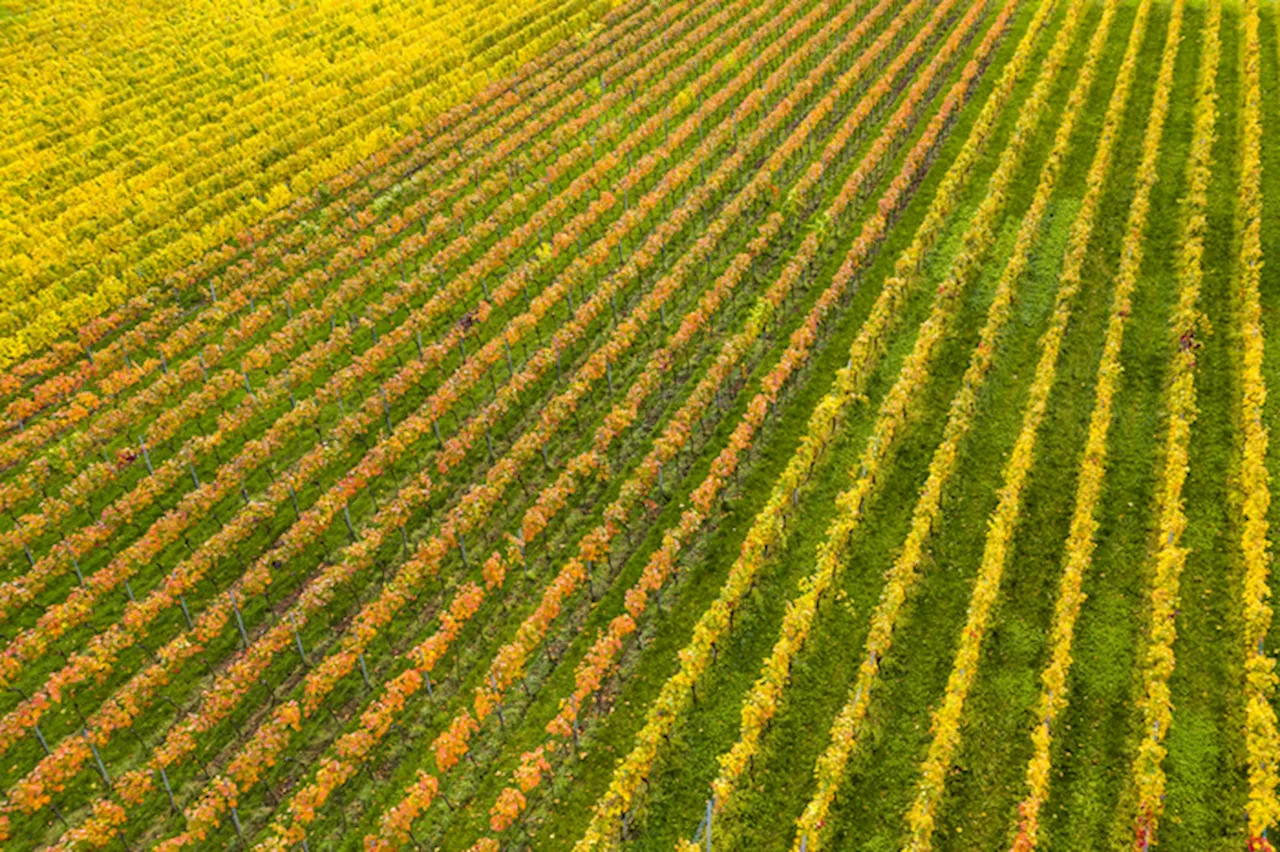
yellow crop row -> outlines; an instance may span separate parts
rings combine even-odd
[[[1241,341],[1241,377],[1242,391],[1240,419],[1243,436],[1241,472],[1243,523],[1241,544],[1245,569],[1243,605],[1245,637],[1245,730],[1249,777],[1248,826],[1251,848],[1270,851],[1273,847],[1264,835],[1280,821],[1280,802],[1276,795],[1280,741],[1272,699],[1276,687],[1275,660],[1262,646],[1272,623],[1272,609],[1267,600],[1270,595],[1270,561],[1267,514],[1271,501],[1266,463],[1269,436],[1262,420],[1268,392],[1262,370],[1265,344],[1259,289],[1263,254],[1261,238],[1262,201],[1261,182],[1261,154],[1262,136],[1258,0],[1245,0],[1243,7],[1243,73],[1244,88],[1240,153],[1239,225],[1241,236],[1237,268]]]
[[[982,557],[944,694],[931,719],[932,740],[921,768],[916,797],[906,816],[908,838],[903,850],[926,852],[931,849],[937,809],[961,738],[961,726],[967,697],[980,668],[982,646],[993,606],[997,600],[1019,522],[1026,486],[1035,463],[1039,434],[1056,381],[1060,354],[1071,317],[1074,299],[1081,287],[1080,271],[1091,228],[1074,228],[1049,325],[1040,340],[1040,352],[1020,428],[1003,473],[998,502],[988,520]],[[1090,46],[1095,56],[1105,41]],[[1081,213],[1092,219],[1093,211],[1083,207]],[[1138,15],[1145,18],[1145,7]]]
[[[1210,0],[1205,24],[1197,83],[1180,250],[1175,261],[1177,301],[1171,323],[1170,375],[1163,407],[1169,421],[1163,448],[1163,464],[1157,489],[1159,517],[1148,610],[1147,646],[1143,659],[1138,707],[1142,718],[1139,743],[1133,759],[1132,776],[1137,798],[1134,822],[1135,848],[1146,849],[1153,841],[1163,809],[1166,776],[1163,767],[1166,735],[1173,720],[1169,678],[1174,668],[1180,576],[1188,553],[1180,540],[1187,524],[1182,490],[1188,473],[1190,434],[1197,412],[1195,377],[1199,344],[1195,335],[1202,322],[1199,304],[1207,202],[1216,120],[1216,80],[1220,50],[1221,0]]]

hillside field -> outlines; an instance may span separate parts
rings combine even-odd
[[[1280,816],[1272,560],[1280,347],[1280,144],[1280,6],[1273,0],[393,0],[180,3],[16,0],[0,10],[0,426],[0,848],[7,850],[715,851],[1136,850],[1270,852]]]

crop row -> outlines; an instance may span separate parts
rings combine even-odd
[[[11,677],[18,670],[16,661],[25,660],[90,612],[90,606],[102,593],[122,584],[133,570],[180,536],[188,523],[204,508],[236,491],[253,466],[275,461],[273,449],[312,425],[324,400],[356,388],[377,363],[372,354],[389,354],[409,341],[409,328],[403,324],[350,366],[333,377],[323,392],[292,407],[263,437],[245,445],[238,458],[223,464],[216,479],[190,493],[177,507],[165,514],[165,526],[150,531],[63,603],[47,611],[35,628],[21,635],[4,650]],[[306,453],[287,479],[277,479],[260,505],[248,505],[191,557],[192,569],[174,571],[184,588],[167,588],[168,600],[155,604],[154,613],[171,604],[237,542],[257,528],[266,512],[285,508],[293,498],[293,490],[338,459],[354,437],[378,426],[388,405],[396,402],[463,339],[468,327],[453,327],[444,341],[430,348],[430,356],[405,365],[375,393],[368,396],[358,412],[344,417],[333,431],[339,437]],[[409,420],[414,428],[404,430],[397,440],[407,446],[438,421],[440,416],[514,345],[530,333],[555,302],[570,297],[575,276],[580,284],[592,267],[604,262],[626,233],[641,223],[645,207],[638,207],[622,217],[605,238],[569,268],[570,277],[532,302],[530,311],[510,322],[501,342],[492,339],[468,363],[462,377],[445,383],[422,407],[429,415]],[[449,304],[451,297],[496,268],[502,257],[490,253],[436,294],[418,314]],[[490,294],[489,305],[499,306],[523,292],[537,271],[524,264]],[[561,231],[568,243],[617,201],[606,192]],[[712,114],[733,89],[720,92],[662,144],[673,151],[693,132],[699,116]],[[603,176],[604,164],[575,181],[571,195],[583,195]],[[366,457],[355,477],[363,481],[369,475],[365,470],[384,469],[397,455]],[[349,473],[342,482],[345,497],[334,496],[329,518],[359,491]],[[628,179],[634,181],[652,171],[658,161],[648,156],[637,164]],[[528,239],[535,231],[530,221],[507,243]],[[658,126],[658,115],[647,121],[644,130],[652,133]],[[483,304],[476,321],[483,321],[487,312]],[[33,581],[45,575],[29,574]]]
[[[1261,181],[1262,124],[1258,3],[1248,0],[1243,5],[1244,26],[1242,132],[1239,159],[1240,176],[1239,215],[1241,239],[1236,272],[1239,278],[1240,365],[1241,399],[1240,422],[1243,435],[1241,482],[1243,519],[1241,545],[1245,565],[1243,594],[1245,662],[1245,736],[1249,770],[1248,830],[1250,844],[1261,851],[1270,848],[1265,834],[1280,821],[1280,803],[1276,796],[1280,739],[1271,699],[1275,690],[1274,658],[1267,654],[1263,644],[1273,617],[1269,603],[1270,563],[1267,514],[1271,501],[1266,463],[1269,437],[1261,419],[1268,394],[1262,368],[1265,346],[1259,290],[1263,251],[1261,239],[1262,202]]]
[[[1147,648],[1142,655],[1138,706],[1142,721],[1131,770],[1137,796],[1134,824],[1134,848],[1144,848],[1152,842],[1163,810],[1165,779],[1163,767],[1164,742],[1173,719],[1168,681],[1175,664],[1176,617],[1179,606],[1179,585],[1187,551],[1180,542],[1187,523],[1182,493],[1189,466],[1190,433],[1197,414],[1195,378],[1200,343],[1195,334],[1202,324],[1199,302],[1204,234],[1207,228],[1206,208],[1217,117],[1216,82],[1220,53],[1221,2],[1210,0],[1204,25],[1195,98],[1191,150],[1188,162],[1188,182],[1176,269],[1177,302],[1170,324],[1170,375],[1163,399],[1167,425],[1156,497],[1159,517],[1148,608]]]
[[[362,222],[379,208],[366,206],[367,214],[356,216],[350,205],[376,201],[402,181],[411,180],[442,156],[447,164],[455,154],[459,162],[494,130],[508,131],[522,101],[519,89],[534,89],[541,98],[549,84],[580,67],[584,61],[616,41],[631,28],[648,20],[648,4],[622,4],[601,23],[605,32],[582,49],[569,50],[573,43],[563,43],[511,76],[491,85],[466,104],[455,107],[325,183],[328,203],[320,208],[321,194],[318,189],[237,236],[236,241],[206,254],[203,259],[170,277],[176,295],[205,279],[199,294],[222,295],[205,306],[228,317],[248,305],[248,296],[236,299],[238,287],[278,258],[287,269],[314,253],[309,247],[319,241],[331,244],[330,252],[368,228]],[[143,294],[109,316],[99,317],[81,329],[78,341],[55,344],[47,354],[6,370],[2,391],[8,397],[19,393],[25,387],[32,387],[32,399],[24,402],[26,413],[39,408],[38,399],[57,395],[30,383],[44,375],[49,383],[63,379],[57,372],[70,367],[76,388],[94,376],[103,376],[127,366],[129,353],[157,344],[160,335],[174,333],[191,342],[200,335],[173,329],[185,321],[184,312],[168,308],[159,313],[153,299]],[[327,231],[316,234],[316,221],[332,222],[339,239],[329,240]],[[156,358],[133,366],[151,373],[160,368]],[[12,416],[23,409],[9,409]]]
[[[680,549],[704,523],[767,414],[769,399],[762,395],[747,406],[747,417],[732,434],[727,449],[716,459],[709,478],[693,489],[693,507],[683,514],[676,530],[669,531],[626,596],[626,613],[615,618],[578,664],[572,694],[560,700],[561,711],[548,726],[551,739],[533,752],[537,757],[520,770],[519,789],[506,788],[491,809],[493,830],[502,832],[520,814],[527,794],[553,770],[547,757],[576,737],[579,713],[610,672],[627,637],[633,633],[651,594],[659,593],[675,569]],[[546,635],[553,617],[572,586],[550,586],[549,594],[516,634],[516,639],[499,651],[489,672],[488,686],[478,686],[475,719],[482,723],[522,671],[526,661]],[[626,495],[648,493],[658,478],[655,473],[672,459],[717,385],[706,379],[671,422],[648,459],[640,465],[621,491]],[[726,344],[708,379],[729,375],[736,362],[766,328],[768,318],[801,276],[783,273],[740,331]],[[422,771],[403,799],[385,813],[377,841],[388,849],[405,840],[410,823],[435,799],[440,781],[434,776]],[[607,521],[583,537],[579,558],[565,565],[561,577],[582,582],[583,562],[590,568],[591,556],[606,550],[611,538],[621,531]],[[878,93],[918,44],[919,35],[864,98],[823,155],[832,157],[866,112],[868,98]],[[813,341],[811,331],[795,342],[765,385],[776,388],[803,366]],[[838,197],[835,210],[841,210],[864,180],[872,163],[864,161]],[[789,196],[797,206],[815,188],[814,171]],[[813,329],[823,306],[832,303],[838,289],[826,292],[802,328]],[[465,721],[456,721],[445,743],[466,742],[461,732],[471,732]],[[605,510],[605,518],[626,517],[627,507],[616,502]],[[890,120],[887,139],[902,131],[898,122]],[[769,236],[781,226],[777,217],[769,222]],[[935,12],[935,21],[946,13],[945,5]],[[892,35],[892,27],[881,38]]]

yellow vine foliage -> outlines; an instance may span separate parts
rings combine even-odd
[[[1198,413],[1195,381],[1198,343],[1195,336],[1203,321],[1199,304],[1208,191],[1213,165],[1213,147],[1217,120],[1216,83],[1220,54],[1221,0],[1209,0],[1200,55],[1181,243],[1175,266],[1178,297],[1171,324],[1170,380],[1165,390],[1164,407],[1169,420],[1164,442],[1164,462],[1157,488],[1159,515],[1157,550],[1154,556],[1148,610],[1147,648],[1142,665],[1142,695],[1137,704],[1142,714],[1141,740],[1132,761],[1132,776],[1137,795],[1137,810],[1134,821],[1134,848],[1145,848],[1154,842],[1164,803],[1166,780],[1163,763],[1167,750],[1164,742],[1174,718],[1169,679],[1174,669],[1180,580],[1188,549],[1181,542],[1187,523],[1182,492],[1190,465],[1189,446],[1192,426]]]
[[[244,0],[114,3],[107,0],[60,0],[49,5],[21,0],[0,27],[0,215],[0,369],[37,350],[165,277],[480,90],[553,44],[588,29],[615,0],[348,0],[309,0],[264,4]]]
[[[1251,848],[1272,850],[1266,833],[1280,822],[1280,800],[1276,796],[1280,742],[1272,699],[1276,686],[1275,660],[1263,647],[1273,617],[1270,603],[1270,547],[1267,514],[1271,501],[1266,463],[1268,434],[1262,418],[1268,391],[1262,369],[1265,345],[1259,287],[1263,256],[1261,236],[1262,201],[1261,184],[1262,115],[1258,0],[1246,0],[1243,9],[1244,45],[1242,63],[1244,70],[1243,128],[1239,157],[1240,174],[1239,223],[1242,235],[1237,268],[1239,300],[1241,409],[1240,418],[1243,440],[1241,471],[1243,526],[1241,544],[1245,567],[1243,606],[1245,626],[1245,729],[1249,778],[1248,825]]]

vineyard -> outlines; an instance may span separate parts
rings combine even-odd
[[[1280,4],[1250,0],[507,0],[175,4],[16,0],[0,7],[0,136],[0,752],[0,848],[7,850],[837,850],[1272,850],[1280,831],[1280,761],[1271,528],[1280,349],[1265,338],[1280,322],[1280,147]]]

